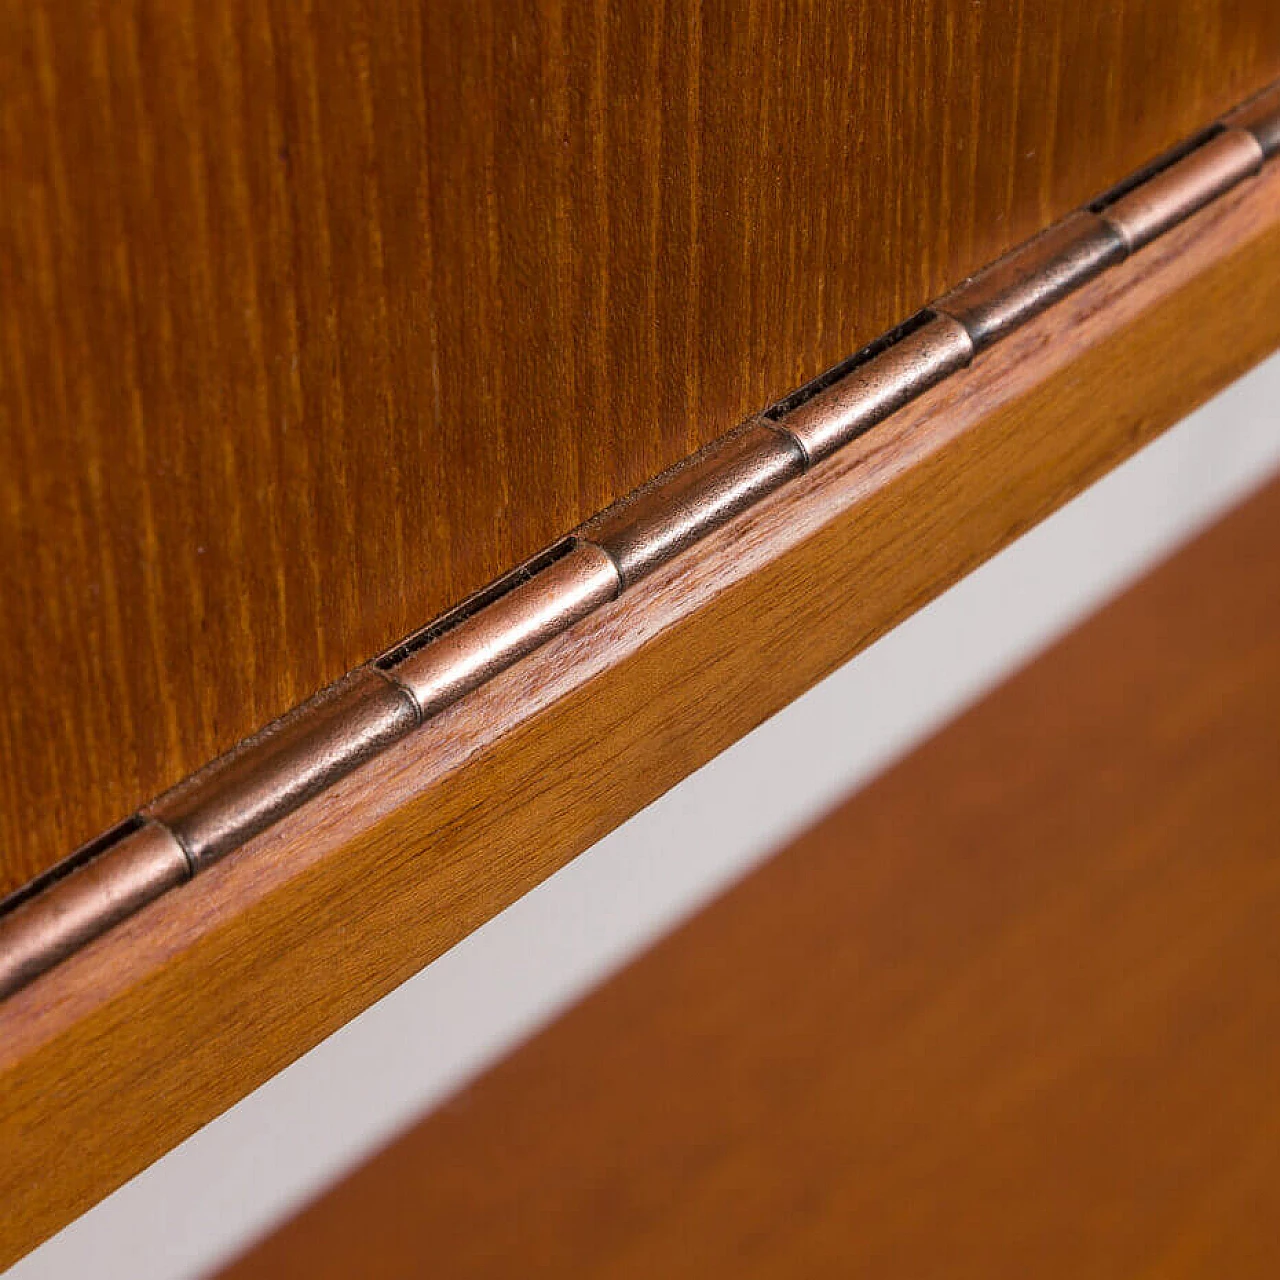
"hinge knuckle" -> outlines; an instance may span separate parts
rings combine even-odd
[[[1071,215],[965,281],[934,304],[935,309],[952,317],[965,326],[977,352],[1021,325],[1125,256],[1125,245],[1115,230],[1090,211],[1080,211]]]
[[[880,422],[920,394],[968,364],[975,348],[965,327],[949,315],[926,312],[921,323],[884,348],[868,347],[866,358],[853,357],[848,371],[795,407],[777,416],[775,423],[798,441],[811,465],[832,454]]]
[[[190,877],[192,871],[185,852],[169,831],[152,821],[136,826],[80,867],[54,883],[47,889],[0,918],[0,1000],[95,938]]]
[[[421,646],[390,651],[391,662],[383,667],[389,677],[408,691],[424,716],[431,716],[524,657],[618,594],[621,585],[617,568],[605,550],[579,542],[562,555],[438,634],[429,635]]]
[[[316,695],[158,798],[144,813],[169,828],[185,848],[195,870],[201,870],[343,776],[415,727],[420,715],[409,697],[377,670],[366,665]]]
[[[795,440],[756,418],[737,428],[579,527],[576,536],[605,550],[617,566],[624,588],[629,586],[804,469],[805,459]]]
[[[1251,132],[1232,128],[1216,134],[1189,153],[1099,210],[1100,215],[1122,237],[1129,252],[1136,251],[1241,181],[1259,170],[1264,160],[1263,148]]]

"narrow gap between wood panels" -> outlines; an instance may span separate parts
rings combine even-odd
[[[389,671],[409,656],[458,626],[569,554],[578,541],[574,536],[568,535],[506,573],[375,658],[372,665],[383,671]]]
[[[0,900],[0,917],[5,916],[26,902],[37,896],[99,856],[142,827],[145,820],[140,813],[135,813],[83,845]]]
[[[1221,122],[1217,122],[1172,147],[1139,170],[1096,198],[1086,206],[1087,211],[1098,215],[1121,199],[1202,147],[1223,132],[1225,127]]]
[[[771,422],[777,422],[847,376],[857,368],[871,361],[929,323],[937,314],[927,306],[879,336],[862,348],[809,381],[765,410],[761,416]]]

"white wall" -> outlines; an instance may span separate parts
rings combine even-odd
[[[524,1037],[859,784],[866,780],[1280,468],[1280,357],[1275,357],[645,811],[37,1250],[9,1273],[14,1280],[90,1276],[142,1280],[196,1276],[231,1255]]]

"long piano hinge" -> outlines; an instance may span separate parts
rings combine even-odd
[[[1278,83],[1226,116],[1218,125],[981,271],[861,351],[591,519],[565,538],[245,741],[0,904],[0,998],[14,991],[81,946],[230,852],[482,684],[613,599],[714,529],[875,426],[937,383],[960,372],[981,351],[1250,176],[1280,151],[1280,88]]]

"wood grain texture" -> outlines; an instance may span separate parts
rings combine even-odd
[[[0,1005],[0,1266],[62,1225],[732,742],[1280,343],[1280,166],[1275,166],[1035,321],[850,447],[752,509],[294,814]]]
[[[891,771],[224,1273],[238,1280],[261,1276],[697,1276],[1270,1277],[1280,1268],[1280,934],[1280,558],[1280,483],[1276,483]]]
[[[1104,0],[1030,6],[1022,0],[836,3],[428,3],[4,0],[0,16],[0,662],[0,892],[17,885],[234,742],[656,472],[851,351],[975,268],[1114,181],[1280,73],[1280,12],[1271,0]]]

